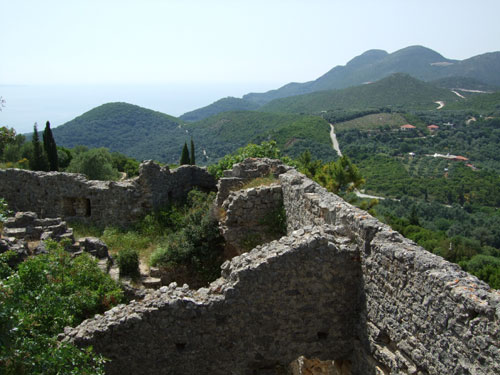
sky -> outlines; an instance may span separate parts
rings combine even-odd
[[[390,53],[411,45],[424,45],[451,59],[463,59],[487,52],[500,50],[500,0],[417,0],[350,0],[245,0],[0,0],[0,94],[7,102],[0,115],[0,125],[11,107],[10,115],[22,105],[9,99],[8,85],[151,85],[199,87],[204,99],[192,97],[192,103],[172,109],[171,114],[180,115],[182,110],[192,110],[205,100],[216,100],[217,96],[240,96],[247,92],[274,89],[292,81],[299,82],[313,80],[337,65],[344,65],[352,58],[370,49],[383,49]]]

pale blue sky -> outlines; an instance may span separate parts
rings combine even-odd
[[[500,49],[500,0],[387,1],[285,0],[98,0],[0,0],[0,84],[65,83],[155,83],[186,82],[259,82],[277,84],[315,79],[336,65],[343,65],[353,57],[371,48],[384,49],[391,52],[410,45],[419,44],[434,49],[449,58],[462,59],[486,52]]]
[[[0,115],[0,126],[12,126],[19,132],[30,131],[35,121],[42,125],[49,119],[55,127],[101,104],[113,101],[124,101],[178,116],[185,112],[207,105],[222,97],[271,90],[292,81],[299,82],[313,80],[337,65],[344,65],[351,59],[369,49],[383,49],[390,52],[412,45],[424,45],[452,59],[463,59],[487,52],[500,50],[500,0],[246,0],[0,0],[0,94],[7,102]]]

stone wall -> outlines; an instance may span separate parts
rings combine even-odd
[[[274,184],[269,186],[264,186],[236,191],[232,191],[222,205],[222,218],[220,222],[221,231],[225,240],[226,252],[226,256],[231,255],[238,255],[250,250],[257,245],[269,242],[282,236],[279,230],[279,226],[276,222],[279,212],[283,205],[283,200],[281,188],[280,184]]]
[[[65,330],[65,339],[82,346],[92,345],[96,351],[111,359],[107,369],[107,374],[248,374],[273,373],[281,365],[289,363],[300,355],[348,360],[353,349],[352,330],[359,314],[360,285],[361,271],[359,262],[355,262],[359,250],[347,239],[335,234],[334,228],[306,228],[226,262],[222,266],[222,277],[206,288],[193,291],[186,286],[177,289],[175,284],[150,294],[142,301],[116,307],[102,315],[86,321],[76,328]]]
[[[36,172],[17,169],[6,169],[0,170],[0,196],[6,199],[10,208],[16,211],[35,211],[39,216],[44,218],[59,217],[66,219],[77,219],[98,225],[111,225],[126,226],[148,213],[174,200],[182,199],[194,186],[206,190],[215,190],[215,180],[206,170],[195,166],[183,166],[170,171],[168,167],[162,167],[150,161],[141,164],[139,177],[129,180],[117,182],[87,180],[83,175],[57,172]]]
[[[353,207],[294,170],[279,175],[287,218],[289,236],[254,249],[223,264],[222,277],[205,289],[191,291],[187,288],[165,288],[148,296],[144,301],[118,307],[75,328],[66,330],[64,338],[83,346],[91,344],[99,352],[112,359],[108,366],[109,374],[199,374],[248,374],[275,373],[276,366],[285,366],[300,355],[321,360],[332,360],[354,374],[366,375],[377,374],[474,374],[500,374],[499,347],[500,294],[458,267],[426,251],[361,210]]]
[[[369,358],[383,373],[400,374],[470,374],[481,375],[500,373],[500,326],[500,292],[489,288],[485,283],[462,271],[460,267],[426,251],[361,210],[352,206],[294,170],[280,176],[290,231],[308,225],[330,224],[344,228],[344,235],[350,238],[359,246],[364,299],[363,312],[359,317],[357,331],[360,344],[356,346],[357,358]]]

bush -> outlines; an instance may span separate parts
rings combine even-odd
[[[58,342],[57,335],[62,332],[65,326],[74,326],[97,313],[101,313],[122,301],[123,293],[118,285],[106,274],[101,271],[94,260],[86,253],[74,258],[60,246],[52,242],[48,242],[49,253],[30,258],[19,265],[18,271],[3,272],[0,284],[0,373],[5,374],[104,374],[103,364],[105,359],[92,353],[91,349],[82,350],[70,344]],[[7,267],[7,259],[1,258],[2,271]]]
[[[169,268],[182,266],[198,278],[206,282],[215,280],[220,274],[220,265],[222,261],[223,240],[219,232],[218,223],[212,211],[214,197],[213,193],[207,194],[193,189],[188,195],[187,203],[183,215],[179,215],[179,210],[171,210],[176,220],[176,230],[167,237],[164,243],[155,250],[150,259],[151,265]]]
[[[107,149],[103,148],[98,148],[96,149],[91,149],[87,151],[80,152],[74,156],[67,169],[68,172],[79,173],[85,174],[89,179],[96,180],[115,180],[119,178],[119,172],[113,167],[111,155]]]
[[[137,251],[133,249],[123,249],[118,252],[117,261],[119,267],[119,271],[121,276],[130,276],[135,277],[139,275],[139,256]]]

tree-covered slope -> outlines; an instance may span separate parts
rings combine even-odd
[[[228,98],[223,98],[207,106],[185,113],[179,117],[182,120],[188,122],[194,122],[199,121],[222,112],[237,111],[242,111],[246,110],[250,111],[255,110],[260,106],[257,104],[243,99],[231,97],[226,97]]]
[[[127,103],[108,103],[93,109],[65,124],[52,130],[58,145],[69,147],[80,145],[91,147],[105,147],[140,160],[153,159],[167,163],[178,163],[184,143],[192,138],[196,146],[196,159],[199,164],[215,162],[221,157],[251,142],[258,143],[264,140],[276,140],[285,153],[296,156],[307,148],[311,149],[316,157],[328,159],[336,157],[331,148],[328,123],[320,117],[296,115],[286,115],[248,111],[226,112],[217,114],[196,123],[186,124],[177,118]]]
[[[260,111],[287,113],[316,113],[333,109],[356,109],[363,110],[370,108],[389,107],[395,109],[436,109],[435,101],[453,102],[461,100],[458,96],[449,91],[413,78],[408,75],[398,73],[385,78],[377,82],[340,90],[321,91],[303,95],[299,95],[275,100],[261,107]]]
[[[262,105],[275,99],[325,90],[340,89],[376,81],[395,73],[405,73],[422,80],[429,81],[454,76],[472,78],[489,85],[500,86],[500,52],[493,52],[480,55],[461,61],[448,59],[433,50],[420,46],[410,46],[394,52],[390,54],[380,50],[370,50],[356,57],[343,66],[336,66],[324,75],[313,81],[302,83],[290,83],[276,90],[272,90],[264,93],[249,93],[242,98]]]
[[[170,161],[169,155],[165,150],[171,147],[175,147],[186,138],[186,132],[182,127],[182,122],[176,118],[162,113],[126,103],[108,103],[95,108],[70,121],[52,130],[57,144],[61,146],[72,147],[79,145],[84,145],[90,147],[105,147],[113,151],[117,151],[140,160],[149,159],[155,159],[165,161]]]

